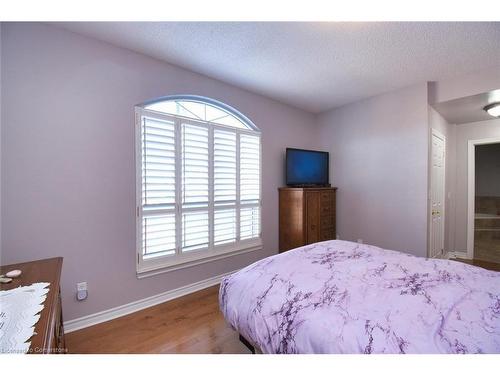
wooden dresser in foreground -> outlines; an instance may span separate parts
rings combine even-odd
[[[13,279],[9,284],[0,284],[1,290],[7,290],[40,282],[50,282],[49,289],[39,321],[35,324],[35,335],[30,339],[31,343],[28,353],[35,354],[66,353],[60,293],[60,280],[63,258],[59,257],[23,263],[8,265],[0,267],[0,274],[4,274],[9,271],[18,269],[22,271],[21,277]]]
[[[316,242],[336,239],[336,187],[320,188],[292,188],[284,187],[279,189],[279,247],[281,252]]]

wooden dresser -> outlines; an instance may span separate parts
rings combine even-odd
[[[281,252],[316,242],[322,241],[331,240],[336,238],[336,192],[337,188],[333,187],[323,188],[292,188],[284,187],[279,189],[279,247]]]
[[[35,324],[35,335],[32,336],[31,343],[28,353],[33,354],[66,353],[63,324],[60,291],[60,280],[63,258],[59,257],[29,262],[2,266],[0,266],[0,273],[4,274],[9,271],[17,269],[22,271],[21,277],[13,279],[9,284],[0,284],[0,290],[9,290],[21,286],[25,286],[40,282],[49,282],[49,292],[45,301],[43,310],[41,312],[39,321]]]

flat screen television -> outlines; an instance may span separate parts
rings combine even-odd
[[[287,186],[305,187],[312,186],[329,186],[329,153],[327,152],[290,148],[286,148],[286,182]]]

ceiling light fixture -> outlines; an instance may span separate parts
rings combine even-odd
[[[494,117],[500,117],[500,102],[496,102],[498,103],[493,103],[488,105],[483,108],[488,114]]]

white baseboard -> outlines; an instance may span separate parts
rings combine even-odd
[[[450,251],[452,252],[448,252],[447,255],[446,259],[452,259],[456,258],[465,259],[469,259],[466,251]]]
[[[71,332],[114,319],[164,302],[204,289],[219,284],[222,278],[237,271],[232,271],[217,276],[162,293],[136,301],[123,305],[75,319],[64,322],[64,329],[65,333]]]

